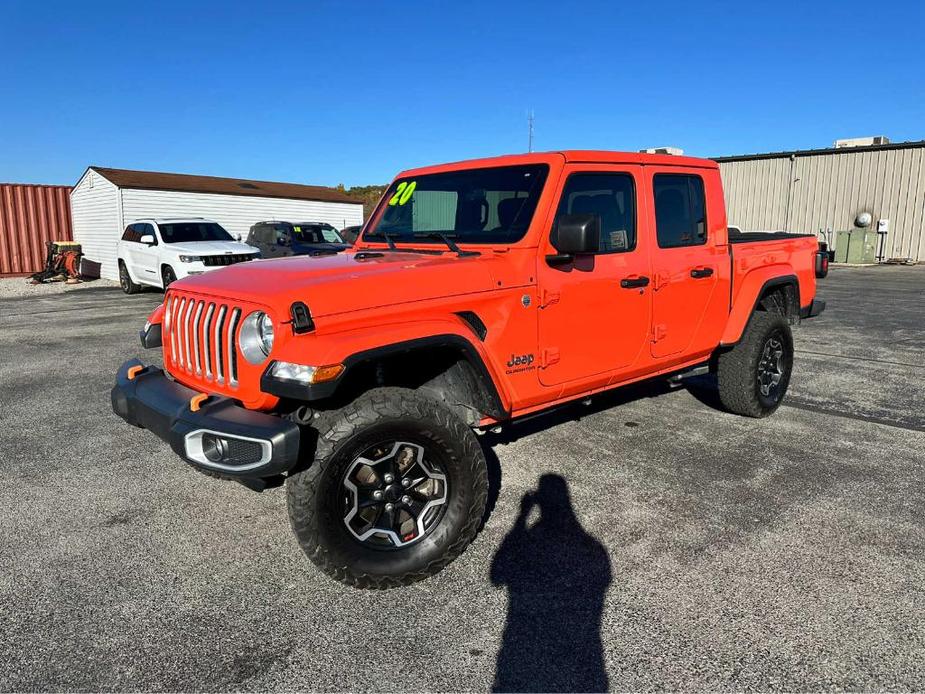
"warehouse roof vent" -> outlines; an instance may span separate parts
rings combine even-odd
[[[681,156],[684,152],[682,148],[666,146],[668,147],[654,147],[640,150],[640,153],[655,154],[664,154],[676,156]]]
[[[839,149],[843,148],[862,147],[866,146],[883,145],[889,144],[890,140],[885,136],[873,136],[867,137],[839,139],[834,142],[834,147]]]

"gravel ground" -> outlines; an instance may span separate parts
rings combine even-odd
[[[111,413],[107,395],[118,363],[140,352],[136,332],[161,295],[151,292],[129,298],[109,289],[0,301],[0,434],[5,482],[0,488],[0,690],[448,690],[523,689],[922,690],[925,686],[925,306],[925,267],[834,270],[820,288],[829,310],[797,331],[797,364],[787,404],[768,420],[746,420],[715,410],[710,393],[648,385],[525,423],[503,436],[485,437],[496,497],[484,530],[465,554],[440,575],[409,588],[385,593],[354,591],[325,578],[302,556],[288,528],[282,492],[257,493],[195,474],[149,433],[126,426]]]
[[[104,279],[85,281],[75,284],[58,281],[32,285],[30,277],[5,277],[0,279],[0,299],[8,299],[28,297],[37,297],[61,294],[93,288],[98,289],[102,287],[111,289],[119,286],[117,282]]]

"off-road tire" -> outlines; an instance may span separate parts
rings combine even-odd
[[[318,436],[313,463],[287,479],[287,502],[292,529],[306,555],[323,571],[338,581],[357,588],[388,589],[407,585],[436,574],[461,554],[475,537],[484,513],[488,489],[486,461],[480,445],[473,431],[443,403],[419,391],[390,387],[371,390],[343,408],[322,413],[311,423]],[[447,478],[448,497],[443,515],[437,524],[421,539],[405,547],[382,550],[368,547],[351,534],[344,522],[341,486],[345,472],[362,450],[373,442],[387,439],[412,440],[440,454]]]
[[[130,295],[139,293],[142,291],[142,287],[133,281],[123,260],[119,260],[119,277],[120,285],[125,294]]]
[[[177,280],[176,274],[172,267],[168,265],[164,265],[162,269],[162,285],[164,290],[166,291],[170,285]]]
[[[772,414],[780,405],[787,391],[793,367],[793,341],[789,320],[778,312],[756,311],[751,318],[742,339],[731,350],[721,353],[718,358],[717,377],[720,402],[731,412],[745,416],[759,418]],[[762,395],[758,381],[758,369],[766,344],[773,335],[779,337],[783,347],[783,373],[773,397]]]

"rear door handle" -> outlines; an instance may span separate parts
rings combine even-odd
[[[648,286],[650,281],[649,277],[643,276],[631,277],[625,278],[620,281],[620,286],[623,288],[640,288]]]
[[[711,267],[699,267],[691,270],[690,275],[693,278],[697,279],[711,277],[714,273],[714,269]]]

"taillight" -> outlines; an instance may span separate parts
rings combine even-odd
[[[819,242],[819,249],[815,255],[815,276],[818,278],[825,278],[828,274],[830,258],[826,242]]]

